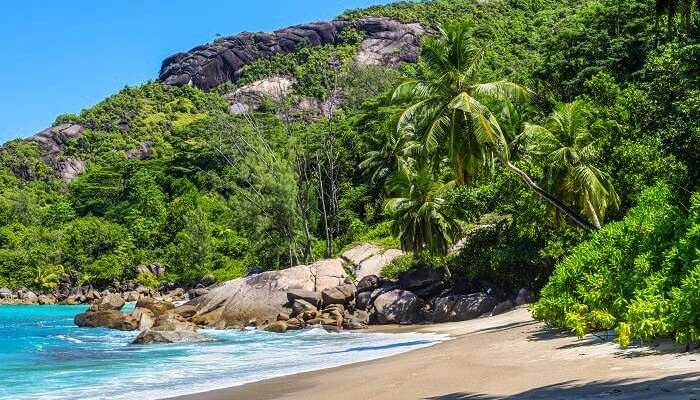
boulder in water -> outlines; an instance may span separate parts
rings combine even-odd
[[[133,342],[133,344],[157,344],[180,343],[194,343],[215,341],[215,339],[205,336],[194,331],[167,331],[145,330],[139,334]]]
[[[76,315],[74,319],[75,326],[84,327],[88,327],[92,328],[101,327],[125,331],[137,330],[139,323],[133,316],[124,314],[117,310],[108,310],[106,311],[98,311],[92,312],[90,311]]]
[[[125,303],[124,299],[120,295],[116,294],[109,294],[103,297],[102,297],[96,301],[95,305],[96,311],[121,310]]]
[[[265,331],[277,333],[284,333],[287,331],[288,327],[287,323],[284,321],[276,321],[269,325],[265,328]]]

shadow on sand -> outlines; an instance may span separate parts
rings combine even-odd
[[[452,393],[434,397],[425,398],[425,400],[484,400],[507,399],[582,399],[667,400],[673,399],[700,400],[700,372],[694,372],[657,379],[641,381],[631,380],[621,380],[601,381],[585,384],[578,384],[574,382],[563,382],[559,384],[540,387],[510,396],[495,396],[476,393]]]

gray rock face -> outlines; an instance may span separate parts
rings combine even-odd
[[[206,91],[226,81],[236,82],[240,78],[245,66],[260,58],[276,54],[293,52],[303,45],[318,46],[328,44],[338,44],[341,32],[345,29],[352,27],[364,34],[364,40],[357,58],[358,62],[369,64],[381,63],[391,65],[403,62],[413,62],[417,60],[419,49],[419,38],[425,32],[419,24],[406,24],[386,18],[367,18],[354,21],[337,20],[329,22],[318,22],[294,26],[269,33],[243,33],[218,39],[212,43],[196,47],[186,53],[178,53],[165,59],[162,64],[159,79],[166,84],[176,86],[191,84]]]
[[[439,270],[432,268],[420,268],[407,271],[399,274],[399,285],[402,289],[411,291],[421,297],[429,296],[438,292],[442,287],[442,279],[444,274],[444,270]]]
[[[370,304],[372,297],[372,292],[366,291],[364,292],[358,293],[356,296],[355,307],[360,310],[366,310],[370,305]]]
[[[291,289],[287,293],[287,298],[290,303],[293,303],[295,300],[300,299],[305,301],[318,307],[321,303],[321,293],[315,291],[311,291],[302,289],[295,288]]]
[[[397,258],[404,254],[401,250],[393,249],[389,249],[381,253],[373,255],[360,263],[355,269],[355,273],[358,279],[364,278],[365,276],[372,275],[380,275],[383,268],[393,262]]]
[[[434,301],[434,305],[433,322],[439,323],[444,322],[462,321],[476,318],[493,310],[496,305],[496,298],[482,293],[477,293],[468,295],[456,295],[437,298]]]
[[[284,76],[272,76],[252,83],[242,87],[231,93],[227,93],[224,97],[229,101],[230,105],[229,112],[235,115],[241,114],[258,108],[265,98],[269,98],[277,102],[281,101],[284,97],[291,93],[296,82],[295,78]]]
[[[379,278],[375,275],[367,275],[360,280],[357,285],[357,292],[359,293],[363,292],[372,291],[376,289],[379,285]]]
[[[418,298],[412,293],[404,290],[396,289],[379,295],[374,301],[375,313],[374,315],[377,323],[382,324],[391,324],[395,323],[402,324],[408,324],[413,322],[415,317],[418,302]]]
[[[154,317],[153,313],[149,310],[144,308],[137,308],[132,312],[131,316],[138,321],[138,330],[142,331],[150,329],[155,323]]]
[[[180,343],[193,343],[214,341],[216,340],[193,331],[167,331],[145,330],[138,335],[132,344],[157,344]]]
[[[68,140],[72,138],[80,138],[84,129],[82,126],[75,124],[69,124],[67,123],[48,128],[34,135],[30,139],[38,143],[48,154],[53,155],[57,154],[63,151]]]
[[[13,298],[14,296],[14,295],[13,291],[7,288],[0,288],[0,299],[4,299]]]
[[[345,316],[342,324],[342,328],[350,330],[365,329],[368,327],[369,321],[369,315],[366,311],[360,310],[355,310],[353,314],[348,313]]]
[[[47,155],[45,159],[53,168],[57,176],[67,181],[70,181],[85,171],[85,161],[63,155],[63,151],[69,139],[81,137],[84,129],[81,125],[67,123],[48,128],[34,135],[29,139],[38,143],[41,148],[46,151]],[[33,176],[22,176],[26,179],[33,179]]]
[[[302,265],[278,271],[269,271],[254,275],[229,281],[211,288],[208,294],[197,298],[189,303],[198,309],[196,318],[207,314],[206,323],[223,321],[226,326],[244,326],[250,319],[255,319],[261,323],[265,321],[273,321],[279,313],[285,311],[284,306],[288,301],[287,292],[292,289],[299,289],[315,292],[342,284],[347,276],[344,270],[340,259],[334,259],[317,262],[311,265]]]

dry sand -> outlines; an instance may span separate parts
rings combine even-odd
[[[669,342],[621,350],[616,344],[592,335],[581,340],[532,320],[527,309],[521,308],[495,317],[462,322],[421,326],[372,328],[376,331],[392,332],[411,331],[449,334],[454,339],[426,348],[382,359],[261,381],[237,387],[181,397],[177,400],[330,399],[433,399],[437,400],[492,399],[700,399],[700,351],[681,353]]]

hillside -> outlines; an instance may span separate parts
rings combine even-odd
[[[522,287],[541,290],[555,269],[535,316],[582,332],[599,328],[629,328],[633,337],[680,334],[679,340],[698,340],[698,311],[663,319],[669,307],[697,311],[700,269],[697,256],[700,174],[700,51],[697,6],[691,5],[683,16],[650,1],[566,0],[434,0],[350,10],[336,20],[303,24],[270,33],[237,33],[166,58],[156,81],[125,89],[77,115],[60,115],[53,126],[30,138],[5,143],[0,151],[0,287],[63,291],[86,285],[103,288],[135,283],[155,287],[227,280],[245,275],[250,268],[279,269],[337,255],[352,243],[371,242],[412,252],[383,271],[388,278],[408,268],[433,267],[449,270],[454,292],[492,287],[509,294]],[[439,101],[466,88],[475,96],[449,101]],[[464,73],[464,63],[473,61],[475,67]],[[458,251],[446,255],[456,242]]]

